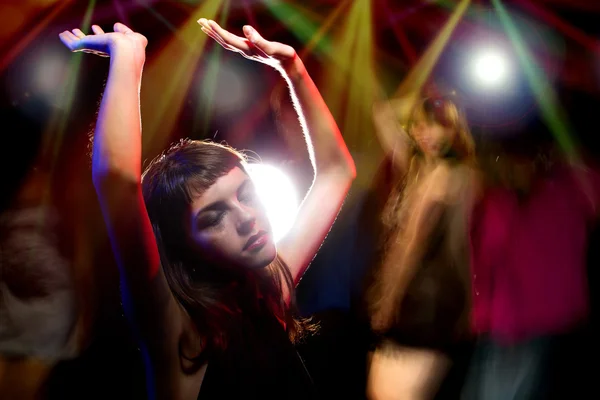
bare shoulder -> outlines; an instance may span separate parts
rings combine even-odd
[[[201,391],[206,376],[206,372],[208,367],[208,363],[204,362],[196,369],[192,373],[188,374],[182,376],[181,385],[181,400],[190,399],[197,399]],[[169,396],[164,398],[170,398]]]
[[[431,192],[437,200],[446,203],[454,203],[468,197],[472,196],[472,192],[478,179],[477,173],[475,169],[468,165],[456,163],[442,162],[434,170],[431,175],[429,188]]]

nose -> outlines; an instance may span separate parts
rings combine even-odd
[[[250,234],[255,226],[256,222],[256,218],[254,214],[251,209],[244,207],[240,207],[240,217],[239,222],[237,226],[237,230],[240,235],[245,235]]]

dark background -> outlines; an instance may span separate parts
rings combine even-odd
[[[0,141],[1,207],[14,206],[16,193],[34,169],[45,172],[44,183],[51,188],[49,200],[61,211],[63,250],[73,261],[85,334],[81,335],[82,357],[59,365],[49,389],[58,399],[86,393],[85,398],[129,397],[143,392],[143,380],[138,353],[129,336],[120,305],[117,273],[90,180],[88,145],[108,67],[108,60],[83,54],[70,55],[60,42],[57,33],[80,26],[90,1],[71,1],[54,15],[59,2],[27,0],[3,3],[0,19],[10,28],[2,29],[0,83]],[[337,330],[326,330],[311,352],[330,351],[330,358],[355,365],[355,375],[333,379],[330,388],[346,382],[347,390],[359,390],[347,382],[360,381],[360,338],[358,324],[350,316],[361,288],[363,275],[376,245],[372,218],[380,205],[371,184],[383,158],[373,130],[356,132],[357,127],[341,126],[355,160],[359,176],[329,237],[298,287],[298,300],[302,313],[322,316],[324,327],[335,326]],[[239,94],[226,72],[216,75],[216,93],[203,97],[210,59],[220,49],[210,41],[195,68],[174,127],[158,133],[158,143],[145,141],[145,160],[153,158],[170,143],[182,137],[223,139],[237,148],[255,150],[265,162],[281,165],[301,187],[306,187],[311,169],[288,150],[271,107],[259,107],[271,101],[274,89],[283,82],[276,72],[231,53],[220,52],[220,65],[237,71],[246,89],[241,99],[230,110],[217,107]],[[599,150],[598,120],[600,89],[600,1],[553,0],[549,1],[504,1],[539,67],[535,73],[548,76],[575,139],[586,157],[596,158]],[[524,144],[554,140],[540,113],[527,79],[517,61],[513,89],[500,94],[475,87],[465,76],[472,50],[481,42],[502,43],[510,54],[513,50],[489,1],[474,1],[441,55],[430,79],[440,87],[459,91],[477,141],[520,140]],[[440,2],[372,0],[372,24],[358,29],[372,31],[375,69],[387,92],[391,94],[443,26],[458,2]],[[125,10],[126,23],[149,38],[147,65],[163,51],[165,43],[173,39],[181,26],[195,14],[204,1],[120,1],[94,1],[91,21],[107,30],[120,18],[118,9]],[[250,22],[267,38],[290,44],[300,51],[305,45],[259,0],[233,0],[230,5],[225,27],[239,33],[243,24]],[[337,67],[324,53],[311,53],[303,58],[319,88],[326,86],[327,71]],[[307,0],[285,3],[299,6],[324,20],[342,1]],[[62,89],[67,88],[73,61],[81,62],[72,107],[65,107]],[[159,83],[167,89],[172,76],[168,72]],[[8,24],[15,15],[22,15],[21,23]],[[597,265],[597,256],[592,245],[591,264]],[[154,91],[152,101],[160,101],[161,91]],[[333,115],[341,125],[345,115]],[[336,61],[352,65],[353,59]],[[598,273],[591,267],[594,283]],[[408,52],[401,43],[410,43]]]

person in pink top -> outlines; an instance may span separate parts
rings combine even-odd
[[[490,158],[494,166],[489,170],[493,183],[487,187],[472,216],[470,233],[473,297],[472,328],[478,338],[464,392],[464,399],[530,399],[550,397],[550,368],[557,343],[564,337],[586,325],[589,317],[589,293],[586,270],[587,238],[600,212],[600,174],[592,168],[538,157],[536,161],[503,155]]]

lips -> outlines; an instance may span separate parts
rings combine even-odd
[[[258,249],[262,247],[267,243],[268,239],[267,232],[265,231],[259,231],[259,232],[249,238],[244,247],[243,250],[250,250],[250,251]]]

